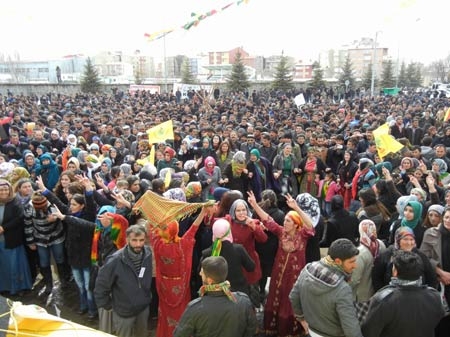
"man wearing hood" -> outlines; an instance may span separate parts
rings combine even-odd
[[[319,336],[334,337],[342,336],[353,337],[363,337],[361,331],[352,298],[352,290],[348,282],[353,271],[356,267],[356,261],[359,251],[349,239],[338,239],[331,244],[327,256],[319,261],[310,263],[305,266],[295,284],[289,296],[295,315],[306,331],[313,337]]]

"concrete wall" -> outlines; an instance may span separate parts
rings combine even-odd
[[[8,88],[14,95],[18,95],[22,94],[26,96],[35,95],[41,96],[48,93],[58,93],[71,96],[81,92],[80,84],[21,84],[0,83],[0,94],[5,95],[7,94]],[[102,87],[102,93],[111,94],[113,89],[117,88],[117,90],[127,92],[130,86],[126,84],[104,84]],[[270,89],[271,82],[266,82],[252,83],[249,89],[249,93],[254,89],[259,90]],[[205,83],[205,84],[218,86],[221,91],[227,90],[226,88],[226,84],[220,83],[222,84]],[[305,83],[296,83],[295,88],[304,88],[306,87]],[[161,91],[165,91],[165,83],[155,84],[160,86]],[[173,89],[173,84],[167,83],[167,90],[172,91]]]
[[[53,84],[8,84],[0,83],[0,93],[4,95],[7,93],[8,89],[15,95],[23,94],[27,96],[32,95],[36,95],[41,96],[48,93],[58,93],[71,96],[81,92],[80,84],[59,84],[61,85]],[[112,94],[112,89],[116,88],[122,91],[128,91],[129,85],[106,85],[102,85],[102,92],[108,94]],[[171,90],[171,86],[168,85],[168,89]],[[161,88],[164,88],[164,85],[161,85]]]

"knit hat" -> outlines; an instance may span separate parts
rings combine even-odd
[[[446,208],[441,205],[438,204],[434,204],[429,206],[427,213],[430,213],[430,211],[434,211],[438,213],[438,214],[442,216]]]
[[[35,192],[32,196],[31,200],[34,208],[37,210],[44,210],[47,208],[48,202],[47,198],[39,192]]]

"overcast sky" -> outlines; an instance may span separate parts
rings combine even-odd
[[[419,61],[427,63],[450,55],[450,45],[448,41],[447,14],[450,3],[445,0],[249,0],[247,4],[235,5],[200,22],[198,26],[187,31],[179,28],[191,20],[191,13],[203,14],[214,9],[218,10],[234,0],[129,0],[125,1],[107,0],[50,1],[16,0],[2,3],[0,10],[0,51],[10,53],[17,51],[22,59],[58,58],[65,55],[78,54],[92,55],[101,50],[121,50],[128,52],[138,49],[146,54],[161,58],[164,54],[163,39],[151,42],[147,41],[143,34],[175,28],[165,39],[166,56],[184,54],[192,56],[200,52],[231,49],[240,45],[252,55],[279,55],[283,49],[285,54],[303,60],[316,59],[321,50],[340,46],[363,37],[375,37],[377,30],[379,45],[388,47],[390,55],[396,60],[398,56],[406,61]]]

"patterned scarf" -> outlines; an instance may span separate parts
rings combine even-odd
[[[128,226],[128,221],[122,216],[118,214],[113,214],[113,220],[111,220],[111,225],[108,227],[96,226],[93,237],[91,252],[91,261],[92,265],[96,265],[98,262],[98,244],[101,235],[109,235],[115,246],[119,249],[123,248],[126,244],[126,229]]]
[[[328,255],[321,259],[321,262],[325,265],[326,265],[332,269],[334,269],[340,272],[344,275],[344,277],[347,282],[350,281],[352,275],[345,272],[341,265],[336,264],[336,262]]]
[[[236,302],[237,302],[237,300],[233,293],[231,292],[230,287],[230,282],[228,281],[224,281],[224,282],[216,284],[206,285],[202,285],[200,289],[199,290],[199,296],[202,297],[208,292],[217,292],[221,291],[225,293],[225,294],[231,301]]]
[[[152,191],[147,191],[137,202],[134,207],[133,210],[142,214],[152,227],[160,227],[174,220],[179,221],[193,214],[200,208],[206,205],[213,205],[214,201],[209,201],[205,203],[189,203],[175,200],[171,200],[160,196]]]

